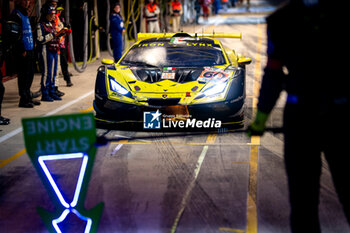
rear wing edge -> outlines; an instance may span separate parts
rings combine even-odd
[[[193,37],[199,37],[218,38],[229,38],[240,39],[242,38],[242,34],[240,33],[216,33],[212,32],[214,33],[185,33]],[[178,33],[139,33],[137,34],[138,40],[141,40],[153,38],[161,38],[172,37],[176,35]]]

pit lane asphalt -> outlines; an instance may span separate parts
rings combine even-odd
[[[111,137],[122,136],[126,139],[98,149],[95,163],[85,203],[85,209],[89,210],[103,200],[105,204],[98,232],[229,232],[266,232],[273,233],[290,231],[288,221],[289,212],[287,187],[282,156],[282,136],[267,133],[262,137],[248,138],[242,133],[221,135],[212,134],[177,138],[163,138],[155,140],[128,141],[128,137],[147,135],[157,135],[157,133],[122,131],[111,131],[106,135]],[[63,79],[60,80],[60,89],[66,93],[61,102],[43,103],[33,109],[18,109],[17,80],[11,80],[5,83],[6,90],[3,105],[3,115],[12,119],[9,126],[1,126],[0,141],[0,232],[47,232],[36,210],[38,206],[53,212],[54,208],[25,151],[20,119],[26,117],[92,111],[92,104],[95,75],[100,62],[95,60],[83,74],[76,73],[71,66],[73,87],[65,87]],[[247,67],[247,121],[251,119],[253,108],[256,102],[263,67],[266,62],[266,25],[213,25],[207,26],[202,31],[230,32],[242,31],[243,40],[222,39],[225,45],[253,59],[252,64]],[[327,167],[324,165],[321,185],[320,216],[323,232],[350,232],[347,225],[336,196]],[[62,186],[68,190],[75,186],[76,178],[77,164],[58,163],[54,165],[55,175]],[[285,95],[282,96],[268,123],[270,126],[280,126],[282,111]],[[185,31],[202,32],[200,27],[188,26]],[[32,90],[39,89],[39,75],[36,75]],[[106,53],[102,53],[102,57],[109,57]],[[98,130],[98,135],[106,132]]]

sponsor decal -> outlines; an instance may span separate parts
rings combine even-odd
[[[162,115],[158,109],[157,111],[143,112],[143,128],[146,129],[187,129],[185,128],[191,129],[195,128],[200,129],[221,128],[222,122],[214,118],[209,118],[206,120],[199,120],[194,118],[190,115]]]
[[[151,111],[149,112],[144,112],[143,115],[143,128],[146,129],[160,129],[161,127],[161,114],[158,109],[156,112]]]
[[[215,118],[209,118],[206,120],[198,120],[195,118],[189,119],[189,118],[185,120],[174,120],[176,121],[171,120],[167,121],[163,120],[162,122],[163,124],[162,125],[163,129],[169,128],[167,129],[186,128],[197,128],[202,129],[202,128],[206,129],[213,128],[221,128],[221,126],[222,124],[220,120],[216,120]]]
[[[163,71],[161,78],[162,79],[174,80],[175,78],[176,67],[165,67],[164,66]]]
[[[164,66],[163,71],[172,71],[176,70],[176,67],[165,67]]]
[[[200,81],[204,81],[208,82],[212,80],[219,81],[225,81],[227,80],[229,76],[226,72],[220,71],[218,71],[204,70],[200,75],[198,79],[196,80]]]
[[[213,47],[213,45],[212,43],[196,42],[197,43],[183,41],[178,39],[176,40],[174,39],[173,41],[162,43],[156,42],[148,44],[149,43],[141,43],[136,47],[173,47],[177,47],[178,45],[182,47]]]
[[[161,78],[162,79],[174,80],[175,78],[175,73],[171,72],[172,73],[167,73],[163,72]]]
[[[170,43],[176,44],[180,44],[185,43],[185,38],[183,37],[173,37],[172,39],[171,37]]]

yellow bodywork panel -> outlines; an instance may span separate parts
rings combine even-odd
[[[150,98],[164,99],[175,98],[180,98],[179,105],[197,104],[209,102],[217,102],[225,100],[225,93],[218,95],[209,97],[205,97],[195,100],[195,98],[202,90],[205,86],[205,89],[209,88],[216,83],[207,82],[193,81],[184,83],[180,83],[169,80],[164,80],[152,83],[137,80],[130,69],[125,69],[125,66],[116,66],[118,70],[108,70],[108,75],[106,75],[106,86],[109,99],[126,103],[148,106],[147,100]],[[113,91],[110,86],[109,80],[111,77],[126,89],[130,91],[134,98],[130,98]],[[219,66],[217,67],[222,69],[225,67]],[[195,91],[191,90],[196,87]],[[231,76],[232,74],[227,74]]]

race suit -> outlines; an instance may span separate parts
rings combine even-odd
[[[158,17],[160,11],[157,5],[155,4],[148,3],[145,8],[145,12],[148,29],[148,32],[151,33],[159,33],[160,31]]]
[[[123,30],[125,30],[124,23],[122,17],[117,13],[113,13],[110,18],[110,33],[112,38],[113,46],[113,53],[114,61],[117,63],[122,56],[123,46],[123,37],[122,39]]]
[[[171,1],[170,13],[172,17],[173,31],[174,32],[176,33],[179,32],[180,28],[180,21],[182,13],[182,7],[181,3],[177,1],[173,1],[172,3]]]
[[[55,79],[57,75],[57,69],[59,45],[59,37],[55,37],[56,29],[55,25],[48,21],[42,21],[37,26],[37,36],[39,55],[39,60],[40,66],[42,73],[42,79],[41,83],[42,97],[45,98],[49,96],[51,97],[55,95]]]

